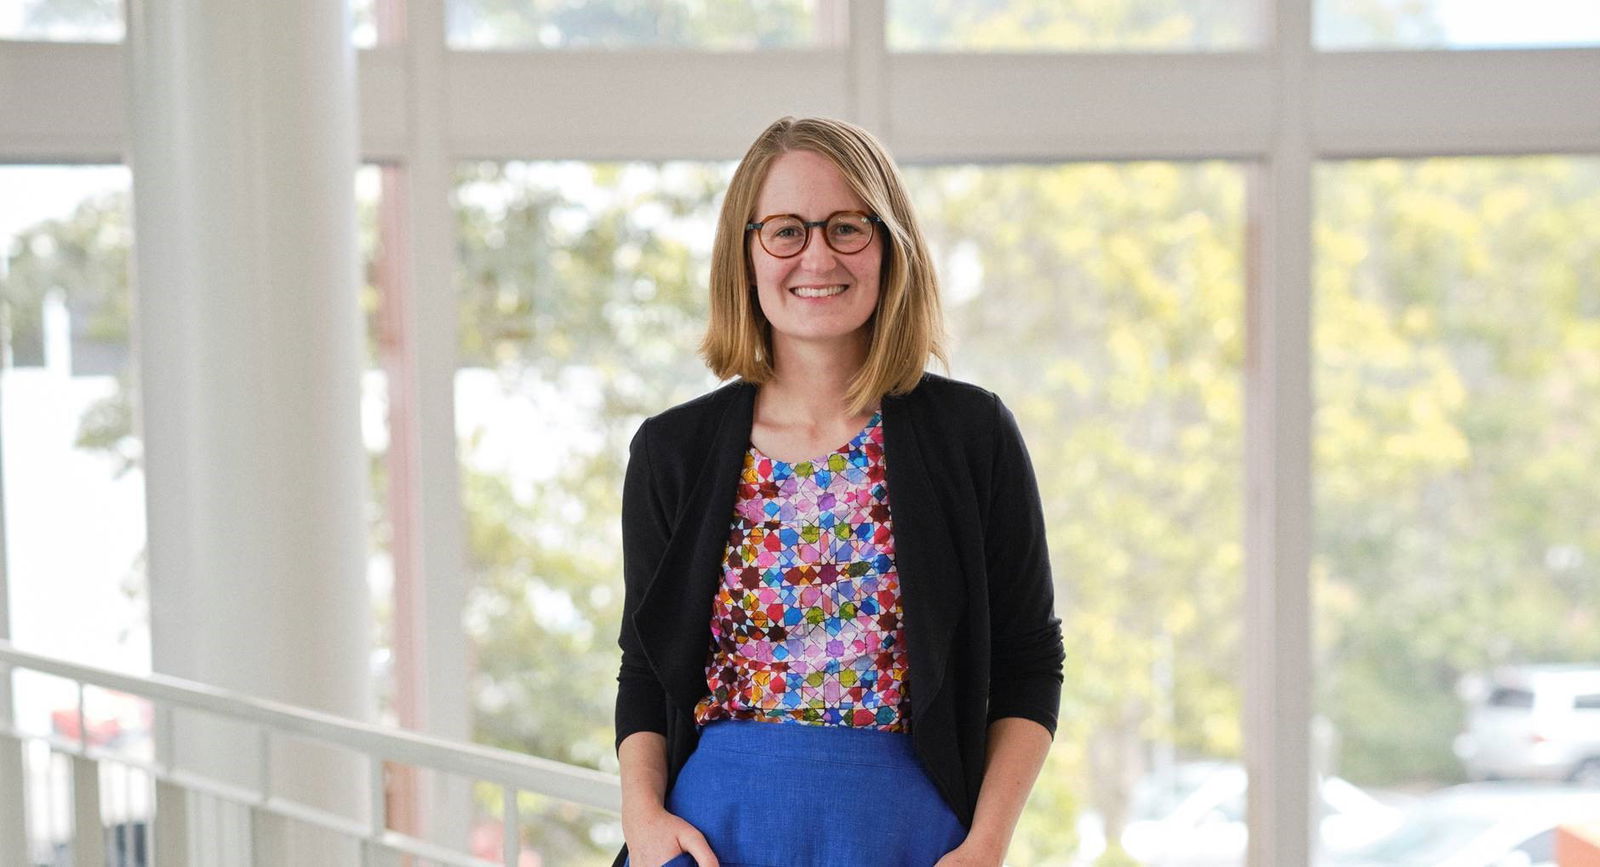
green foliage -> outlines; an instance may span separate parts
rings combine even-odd
[[[7,259],[0,299],[6,304],[11,348],[17,364],[37,364],[42,361],[43,341],[41,329],[44,300],[50,292],[61,292],[74,315],[88,319],[81,329],[90,339],[107,344],[127,343],[130,299],[128,276],[130,237],[127,193],[112,193],[85,200],[67,217],[45,220],[20,232],[4,253]]]
[[[1113,842],[1093,862],[1094,867],[1140,867],[1140,863],[1126,852],[1119,843]]]
[[[931,242],[941,251],[940,274],[967,274],[947,287],[958,375],[996,390],[1018,414],[1041,483],[1068,654],[1060,732],[1022,824],[1011,857],[1016,864],[1057,863],[1075,849],[1070,820],[1086,805],[1109,817],[1114,837],[1129,791],[1148,765],[1140,754],[1150,742],[1173,742],[1187,756],[1238,756],[1240,748],[1238,681],[1242,570],[1240,546],[1243,328],[1243,175],[1228,163],[913,168],[906,173]],[[964,244],[978,263],[960,262]]]
[[[476,739],[484,743],[595,768],[615,769],[612,725],[622,592],[618,508],[627,444],[641,419],[716,385],[694,353],[706,318],[709,231],[692,242],[675,237],[678,221],[711,226],[728,168],[683,164],[480,164],[463,167],[458,175],[459,290],[464,364],[494,371],[506,406],[537,403],[552,425],[588,431],[582,442],[562,454],[553,473],[521,480],[475,459],[484,431],[464,442],[464,481],[473,582],[465,623],[476,648]],[[551,863],[577,863],[615,852],[602,827],[611,820],[592,814],[551,809],[531,830]],[[563,183],[587,189],[588,202],[563,194]],[[561,449],[560,439],[533,440],[527,449]]]
[[[1563,158],[1367,162],[1323,165],[1317,173],[1316,463],[1318,666],[1318,703],[1343,732],[1343,773],[1361,783],[1453,782],[1462,778],[1448,743],[1462,720],[1452,690],[1460,675],[1502,663],[1600,660],[1600,527],[1593,522],[1594,468],[1600,458],[1600,269],[1600,161]]]

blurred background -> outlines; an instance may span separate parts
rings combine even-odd
[[[842,116],[872,129],[898,157],[937,259],[954,343],[952,374],[996,390],[1018,414],[1041,482],[1068,655],[1059,733],[1010,850],[1009,865],[1287,865],[1283,852],[1331,864],[1555,864],[1557,826],[1600,818],[1600,4],[1590,0],[939,0],[721,2],[717,0],[358,0],[340,14],[353,73],[348,187],[355,279],[329,283],[361,324],[347,412],[360,435],[361,605],[370,651],[353,658],[369,693],[358,718],[615,774],[612,722],[621,598],[618,514],[627,443],[643,417],[716,386],[697,359],[714,219],[735,162],[758,131],[782,114]],[[135,195],[187,195],[182,164],[144,186],[139,108],[183,98],[173,79],[143,74],[128,23],[160,12],[110,0],[0,0],[0,497],[10,644],[18,650],[143,678],[157,672],[207,679],[160,660],[160,571],[153,568],[142,351],[165,332],[144,320]],[[66,863],[73,820],[60,764],[72,743],[154,755],[150,702],[108,691],[84,714],[70,681],[17,670],[11,700],[28,780],[28,862]],[[607,864],[622,839],[615,814],[528,795],[515,835],[518,864]],[[463,849],[494,860],[503,853],[498,795],[475,786]],[[149,823],[148,773],[103,819],[130,828]],[[144,839],[123,828],[107,858],[145,864]],[[265,51],[252,68],[295,80],[294,60]],[[293,130],[250,132],[295,154]],[[205,39],[198,12],[175,45]],[[214,164],[196,196],[224,188]]]

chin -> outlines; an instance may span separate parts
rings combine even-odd
[[[864,322],[854,327],[822,328],[803,328],[791,329],[775,328],[775,333],[792,340],[805,341],[831,342],[858,336],[864,337],[868,335],[871,326]]]

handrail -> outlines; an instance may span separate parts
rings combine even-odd
[[[615,814],[621,813],[620,778],[616,775],[510,751],[374,725],[166,675],[135,676],[69,662],[18,650],[7,641],[0,640],[0,669],[14,667],[53,675],[86,684],[271,727],[278,731],[321,740],[386,760],[416,765],[514,787]],[[0,724],[8,731],[13,723],[4,719]]]

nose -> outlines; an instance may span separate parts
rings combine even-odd
[[[837,255],[835,251],[827,244],[825,234],[827,227],[823,226],[807,227],[808,235],[808,242],[803,250],[797,257],[803,264],[812,262],[823,263],[832,263]],[[817,233],[813,237],[812,232]]]

